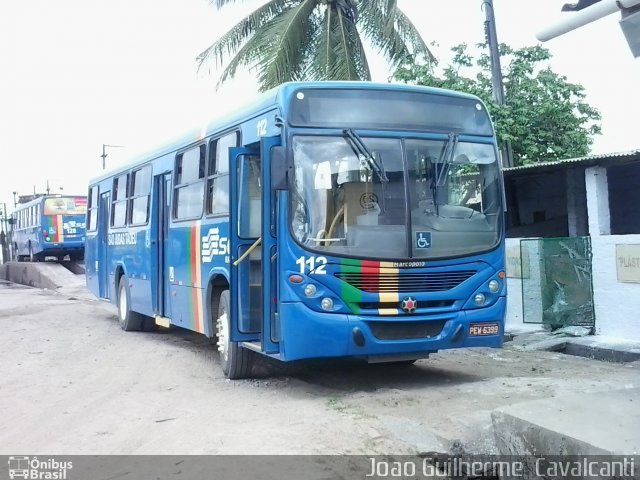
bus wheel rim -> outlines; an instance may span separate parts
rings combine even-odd
[[[119,311],[120,317],[123,321],[126,317],[127,309],[127,305],[126,292],[122,291],[120,295],[119,302]]]
[[[227,313],[224,309],[222,313],[218,318],[216,324],[218,340],[218,344],[217,347],[220,354],[224,361],[226,361],[228,357],[228,334],[229,334]]]

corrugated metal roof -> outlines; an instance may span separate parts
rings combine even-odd
[[[514,167],[504,168],[505,173],[525,171],[546,170],[562,169],[577,166],[605,165],[625,162],[628,161],[640,161],[640,149],[621,152],[617,152],[605,154],[592,155],[581,157],[544,162]]]

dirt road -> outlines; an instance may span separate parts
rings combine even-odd
[[[258,367],[256,380],[228,381],[223,376],[213,347],[197,335],[178,330],[162,333],[125,333],[118,327],[113,306],[94,300],[84,291],[58,293],[0,283],[0,454],[44,451],[50,454],[377,454],[394,454],[463,449],[469,452],[493,452],[490,412],[496,407],[535,398],[546,398],[568,391],[596,391],[638,386],[640,364],[611,364],[548,352],[521,352],[512,343],[502,350],[445,351],[409,367],[367,366],[349,362],[309,363],[286,368],[262,362]]]

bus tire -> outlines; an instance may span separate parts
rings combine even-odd
[[[218,342],[217,342],[222,370],[226,377],[230,379],[239,379],[248,377],[251,373],[253,361],[253,352],[241,347],[237,342],[230,341],[230,324],[229,320],[230,312],[230,295],[228,290],[224,290],[221,294],[218,309],[218,313],[216,325]]]
[[[120,278],[118,288],[118,319],[120,327],[125,331],[137,331],[141,330],[143,321],[144,319],[142,315],[131,310],[130,293],[127,280],[124,274]]]
[[[158,326],[155,321],[155,318],[144,315],[141,323],[141,327],[142,331],[147,332],[154,332],[158,330]]]

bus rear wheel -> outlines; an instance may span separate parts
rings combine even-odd
[[[218,310],[218,315],[216,324],[217,334],[217,344],[222,370],[226,377],[230,379],[239,379],[248,377],[251,372],[253,361],[253,353],[230,340],[230,324],[229,320],[230,312],[230,295],[228,290],[221,292]]]
[[[137,331],[141,330],[144,318],[141,314],[131,311],[130,294],[126,277],[123,274],[120,278],[118,286],[118,318],[120,327],[125,331]]]

